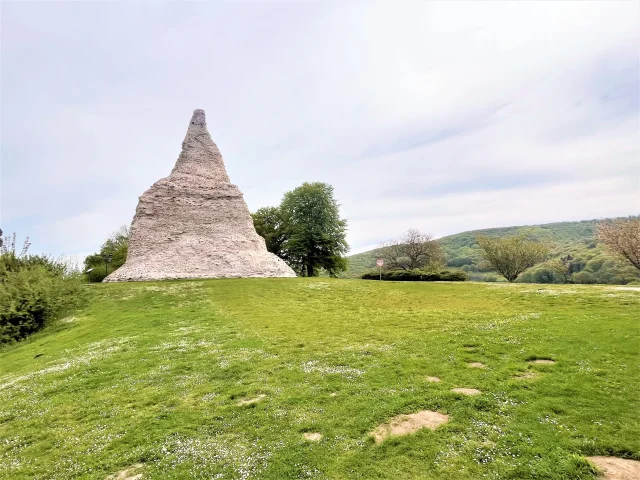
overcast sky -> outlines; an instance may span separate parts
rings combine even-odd
[[[440,236],[473,229],[638,214],[640,189],[639,82],[640,11],[638,2],[404,2],[390,1],[169,3],[120,2],[1,2],[1,163],[0,228],[33,239],[32,253],[79,254],[95,251],[110,232],[132,220],[138,197],[155,181],[168,175],[176,161],[193,109],[204,108],[210,133],[222,152],[231,181],[239,186],[251,211],[280,202],[283,193],[308,180],[331,183],[349,226],[348,240],[354,252],[363,251],[412,227]]]

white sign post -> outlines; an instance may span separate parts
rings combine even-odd
[[[383,259],[382,258],[378,258],[376,262],[376,263],[379,268],[380,278],[381,281],[381,269],[384,263]]]

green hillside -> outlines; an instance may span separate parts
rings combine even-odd
[[[586,456],[607,455],[640,459],[640,424],[637,407],[640,376],[635,366],[639,336],[640,292],[637,287],[458,283],[402,283],[313,278],[186,281],[93,285],[90,305],[25,340],[0,349],[0,479],[252,479],[472,479],[597,478]],[[372,432],[388,432],[384,425],[417,413],[449,422],[375,443]]]
[[[597,219],[572,222],[562,222],[539,225],[496,228],[470,231],[444,237],[438,240],[446,255],[448,268],[459,268],[467,272],[471,280],[488,281],[503,281],[500,276],[484,266],[481,258],[480,249],[474,239],[479,235],[484,235],[500,237],[523,234],[530,238],[549,243],[552,249],[551,259],[570,254],[575,258],[577,273],[574,277],[575,283],[627,284],[639,279],[637,270],[620,262],[607,253],[595,241],[594,232]],[[366,271],[375,267],[376,258],[384,255],[384,250],[380,248],[350,256],[348,269],[344,276],[348,278],[358,278]],[[522,275],[519,281],[539,283],[558,283],[559,281],[543,264]]]

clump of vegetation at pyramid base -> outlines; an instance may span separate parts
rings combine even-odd
[[[472,281],[506,281],[503,277],[484,261],[481,249],[476,240],[478,235],[501,238],[509,236],[522,235],[528,239],[546,243],[550,247],[549,260],[533,267],[521,274],[516,281],[524,283],[561,283],[634,284],[640,281],[639,271],[615,254],[596,238],[596,227],[601,221],[595,220],[574,222],[564,222],[533,226],[511,227],[471,231],[445,237],[437,240],[445,255],[447,268],[463,270]],[[375,267],[377,258],[384,257],[384,247],[348,257],[349,262],[345,277],[359,277],[366,271]],[[562,269],[558,269],[558,261],[569,263]]]
[[[84,264],[87,280],[91,282],[101,282],[106,277],[108,273],[113,272],[125,263],[127,257],[129,240],[129,226],[122,226],[111,234],[101,247],[98,253],[87,256],[84,261]]]
[[[586,456],[611,455],[640,460],[640,444],[637,396],[640,386],[637,357],[640,292],[617,286],[496,284],[351,281],[327,278],[286,278],[147,282],[95,284],[91,304],[23,341],[0,349],[0,478],[18,480],[39,478],[103,480],[122,471],[149,480],[171,480],[200,478],[284,480],[302,478],[351,479],[598,479]],[[375,430],[401,415],[413,415],[426,410],[448,417],[449,423],[375,443]],[[479,391],[474,397],[455,393],[461,389]]]
[[[265,239],[267,250],[283,259],[298,275],[310,277],[317,276],[324,272],[333,277],[347,268],[345,255],[348,250],[346,239],[347,221],[340,218],[339,206],[333,195],[333,187],[324,182],[306,183],[285,194],[279,207],[264,207],[252,214],[254,225],[258,234]]]
[[[432,271],[415,269],[407,270],[402,269],[400,270],[384,270],[378,271],[372,270],[367,272],[362,275],[361,279],[372,280],[395,281],[420,281],[424,282],[443,281],[463,281],[467,280],[467,275],[461,271],[450,271],[446,270],[440,271]]]
[[[83,280],[79,272],[72,272],[64,262],[42,255],[29,255],[29,239],[25,242],[20,252],[16,250],[16,234],[6,238],[0,246],[0,344],[23,339],[42,328],[46,323],[81,305],[84,299]]]

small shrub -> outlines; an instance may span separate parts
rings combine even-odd
[[[484,275],[480,281],[491,282],[500,282],[503,280],[499,277],[500,276],[487,274],[488,275]]]
[[[442,282],[443,281],[466,281],[467,277],[465,273],[460,271],[444,271],[440,273]]]
[[[580,271],[582,272],[575,273],[572,277],[573,282],[579,284],[593,284],[597,283],[597,281],[593,274],[587,271]]]

